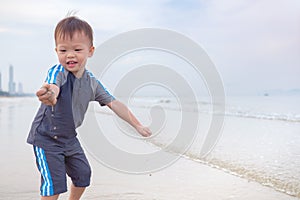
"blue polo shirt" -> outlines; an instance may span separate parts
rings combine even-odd
[[[62,65],[59,64],[52,67],[48,72],[46,82],[50,84],[55,84],[60,88],[60,92],[57,98],[57,102],[55,106],[48,106],[44,104],[41,105],[32,123],[30,131],[27,140],[27,142],[33,145],[38,146],[44,149],[54,149],[58,147],[62,147],[69,143],[71,145],[77,142],[76,134],[76,128],[82,124],[86,110],[90,101],[97,101],[103,106],[109,103],[115,99],[104,87],[99,80],[96,79],[89,71],[85,70],[81,78],[77,78],[70,72],[64,69]]]

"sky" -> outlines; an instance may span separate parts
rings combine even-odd
[[[14,76],[15,82],[21,82],[25,92],[34,93],[41,85],[49,68],[58,62],[54,49],[54,43],[53,34],[55,26],[70,11],[77,11],[76,15],[90,23],[94,30],[95,43],[96,47],[110,38],[123,32],[141,28],[162,28],[176,31],[187,36],[202,46],[214,63],[222,78],[227,95],[236,95],[259,94],[269,90],[288,90],[300,88],[300,0],[294,0],[166,0],[130,0],[126,1],[118,0],[103,1],[89,0],[84,1],[68,0],[59,0],[45,1],[31,0],[23,1],[12,0],[1,2],[0,13],[0,71],[2,75],[2,90],[8,90],[8,69],[10,64],[14,66],[15,75]]]

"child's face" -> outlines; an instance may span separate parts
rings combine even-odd
[[[92,46],[90,41],[88,37],[84,34],[80,32],[75,32],[72,37],[72,39],[69,38],[71,37],[61,38],[57,38],[56,41],[56,47],[55,49],[58,56],[59,61],[67,70],[71,72],[79,79],[82,75],[88,58],[92,56],[94,51],[94,47]]]

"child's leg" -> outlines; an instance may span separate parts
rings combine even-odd
[[[79,200],[83,193],[85,189],[85,187],[75,187],[73,183],[71,186],[71,187],[69,200]]]
[[[60,194],[67,191],[66,174],[65,163],[65,159],[63,154],[59,152],[56,152],[46,151],[40,147],[34,146],[34,154],[35,152],[37,166],[41,174],[41,185],[40,190],[41,198],[42,200],[47,199],[54,200],[58,198],[59,194]]]
[[[67,174],[71,177],[72,182],[70,196],[69,200],[79,200],[83,193],[86,187],[90,185],[91,169],[87,159],[81,147],[82,146],[77,146],[75,151],[74,149],[67,153],[65,158],[66,170]]]
[[[55,195],[53,196],[43,196],[42,195],[41,200],[57,200],[59,196],[60,195]]]

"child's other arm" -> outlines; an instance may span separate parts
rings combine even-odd
[[[58,97],[59,91],[60,91],[58,86],[54,84],[50,84],[44,83],[42,87],[36,92],[36,95],[41,102],[47,105],[48,105],[52,106],[56,104],[57,100],[57,95]]]
[[[122,119],[129,123],[130,125],[136,129],[139,134],[145,137],[151,136],[151,131],[149,128],[142,125],[128,108],[126,105],[121,102],[117,100],[115,100],[107,104],[108,107]]]

